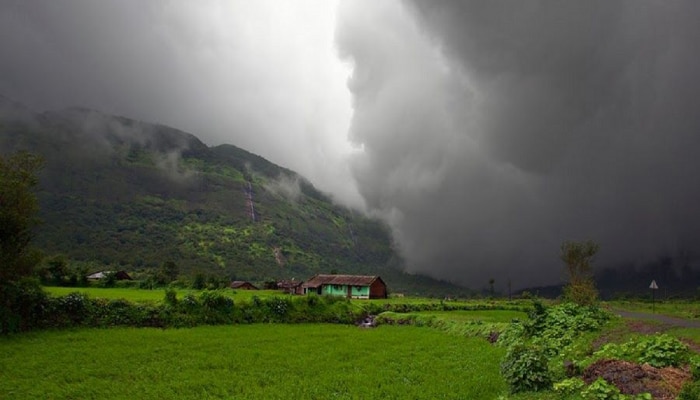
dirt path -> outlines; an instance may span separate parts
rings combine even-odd
[[[690,320],[658,314],[635,312],[626,311],[617,309],[613,309],[612,312],[625,318],[651,320],[673,327],[690,328],[700,328],[700,321],[696,321]]]

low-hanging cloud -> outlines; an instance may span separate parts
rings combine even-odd
[[[368,205],[388,219],[411,269],[480,288],[493,276],[502,282],[511,277],[515,286],[558,282],[563,277],[557,251],[562,241],[592,239],[602,244],[599,264],[639,263],[682,253],[696,262],[700,248],[700,214],[694,211],[700,197],[700,182],[693,176],[700,167],[700,113],[700,88],[696,71],[700,70],[700,54],[694,49],[700,37],[700,6],[691,1],[667,2],[636,1],[550,2],[395,1],[391,2],[350,2],[342,4],[336,37],[342,54],[355,65],[349,84],[355,102],[350,137],[365,150],[353,160],[353,171]]]
[[[345,159],[354,151],[345,137],[351,112],[350,97],[344,81],[349,69],[337,58],[333,40],[335,1],[317,0],[298,0],[294,2],[219,0],[200,2],[177,0],[136,1],[40,0],[30,2],[0,1],[0,93],[38,111],[80,106],[150,122],[161,123],[195,134],[210,146],[229,142],[299,172],[344,203],[361,205]]]

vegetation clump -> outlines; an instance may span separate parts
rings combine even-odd
[[[515,321],[500,335],[497,343],[508,348],[508,352],[501,366],[502,374],[508,383],[512,392],[540,390],[550,389],[553,382],[565,377],[567,372],[564,366],[564,356],[576,352],[576,340],[586,333],[599,330],[611,317],[608,313],[596,307],[565,303],[551,307],[544,306],[541,302],[535,301],[527,321]]]
[[[598,294],[593,277],[591,262],[600,247],[591,240],[583,242],[577,242],[567,241],[562,244],[560,257],[565,264],[569,282],[563,289],[565,299],[580,305],[588,306],[595,304],[598,298]]]
[[[24,152],[5,157],[0,156],[0,333],[17,332],[31,325],[41,311],[37,308],[45,296],[41,290],[37,281],[31,278],[40,258],[38,251],[31,247],[35,227],[39,222],[37,215],[39,209],[37,200],[33,191],[38,182],[37,174],[43,163],[40,157]]]

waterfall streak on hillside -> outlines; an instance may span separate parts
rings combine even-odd
[[[252,186],[250,182],[251,181],[247,181],[247,186],[245,190],[246,196],[246,207],[250,216],[252,221],[255,222],[256,220],[256,216],[253,199],[253,195]]]

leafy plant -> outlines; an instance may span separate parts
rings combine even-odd
[[[615,386],[609,383],[602,378],[599,378],[587,387],[580,393],[584,400],[625,400],[627,397],[620,393],[619,389]]]
[[[666,334],[645,337],[635,337],[626,342],[621,344],[611,343],[606,344],[599,350],[594,353],[585,363],[592,362],[593,360],[605,358],[612,359],[618,359],[641,363],[646,363],[654,367],[661,368],[671,366],[677,366],[686,363],[690,360],[690,355],[688,347],[677,339]]]
[[[652,366],[659,368],[670,366],[676,366],[688,362],[690,354],[688,347],[677,339],[666,334],[651,336],[640,343],[639,347],[640,351],[639,361],[643,363],[647,363]]]
[[[563,396],[568,396],[579,393],[586,385],[584,381],[580,378],[574,377],[575,378],[570,378],[554,383],[553,387],[554,391],[558,393]]]
[[[508,351],[501,365],[501,374],[509,385],[511,393],[516,393],[526,391],[536,391],[549,389],[551,385],[551,381],[546,354],[541,347],[530,345],[513,345]]]

